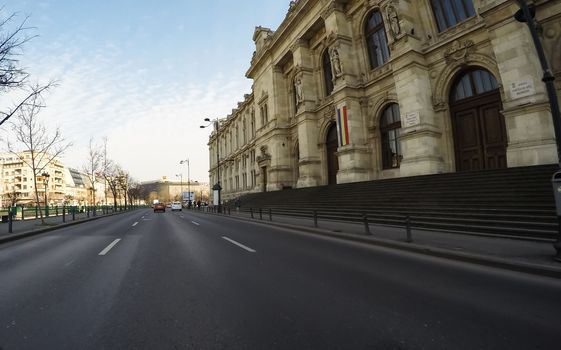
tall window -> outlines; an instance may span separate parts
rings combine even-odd
[[[441,32],[470,17],[475,16],[475,11],[472,0],[431,0],[432,7],[438,26],[438,30]]]
[[[382,164],[384,169],[397,168],[399,167],[401,161],[402,155],[401,149],[399,141],[399,137],[401,126],[399,106],[395,103],[388,106],[383,112],[380,122],[381,139],[382,149]]]
[[[381,15],[379,11],[372,11],[368,17],[365,27],[365,35],[371,70],[385,63],[390,58],[389,49],[387,43],[387,39]]]
[[[487,71],[482,69],[476,69],[466,73],[459,79],[457,81],[452,90],[451,96],[452,102],[454,102],[495,90],[498,88],[497,82],[493,75]]]
[[[334,87],[333,82],[333,78],[331,62],[328,49],[326,49],[323,54],[322,59],[322,64],[324,77],[325,87],[326,96],[329,96],[332,92]]]
[[[252,140],[255,136],[255,112],[256,111],[252,110],[251,115],[251,122],[250,120],[251,128],[251,134]]]

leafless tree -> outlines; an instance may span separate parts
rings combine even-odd
[[[118,199],[120,186],[119,185],[118,176],[120,169],[120,167],[110,160],[106,158],[104,158],[103,166],[102,171],[102,175],[105,181],[107,186],[111,192],[113,196],[113,201],[114,209],[117,210],[117,201]]]
[[[40,202],[37,182],[37,178],[42,172],[71,146],[71,143],[66,141],[58,127],[51,134],[39,120],[39,113],[45,106],[41,94],[36,94],[32,99],[31,103],[24,105],[17,113],[13,122],[11,122],[11,128],[14,140],[7,138],[7,147],[8,151],[16,156],[32,170],[33,179],[36,204],[38,206]],[[30,157],[22,156],[23,152]],[[42,212],[41,219],[44,223]]]
[[[17,201],[21,196],[21,193],[17,191],[15,187],[14,188],[13,186],[12,191],[5,193],[3,196],[5,199],[9,204],[12,207],[16,205]]]
[[[96,203],[96,187],[95,187],[98,178],[101,173],[102,168],[103,155],[101,150],[94,142],[93,138],[90,138],[88,152],[86,162],[82,169],[85,174],[90,182],[91,186],[90,191],[91,189],[92,198],[91,202],[94,206]]]
[[[27,25],[29,17],[25,17],[22,21],[18,23],[18,14],[14,13],[0,20],[0,93],[6,93],[18,89],[22,89],[26,92],[23,97],[11,107],[4,107],[5,110],[0,111],[0,125],[16,114],[23,108],[36,100],[38,96],[51,87],[54,83],[50,83],[44,86],[29,86],[28,82],[29,74],[19,64],[19,58],[23,52],[24,45],[37,36],[30,33],[35,29]],[[4,11],[3,6],[0,10],[0,16]]]

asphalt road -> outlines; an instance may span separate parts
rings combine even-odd
[[[309,235],[202,213],[180,212],[153,213],[149,210],[141,210],[69,227],[0,246],[0,349],[392,349],[561,349],[561,281],[476,266],[392,250]]]

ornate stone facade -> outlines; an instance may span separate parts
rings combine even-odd
[[[299,0],[290,2],[286,17],[277,30],[257,27],[254,36],[256,49],[246,76],[254,80],[253,89],[229,116],[220,120],[219,131],[212,134],[209,141],[211,185],[217,182],[217,146],[220,154],[220,177],[225,201],[245,193],[311,186],[465,170],[557,163],[557,157],[550,111],[539,62],[527,26],[512,17],[519,8],[515,0],[467,0],[475,13],[444,29],[438,19],[434,0]],[[561,96],[561,0],[536,1],[536,17],[545,49]],[[481,96],[462,99],[461,82],[468,77],[477,85],[482,73],[491,85]],[[388,108],[398,104],[399,120],[393,120]],[[469,144],[474,136],[479,145],[471,151]],[[333,149],[331,138],[333,134],[336,127],[337,143]],[[492,132],[505,141],[493,141]],[[387,44],[387,55],[379,48]],[[369,33],[371,22],[376,32]],[[472,110],[474,118],[465,117]],[[374,46],[368,40],[378,40]]]

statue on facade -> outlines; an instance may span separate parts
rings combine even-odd
[[[302,82],[300,78],[296,78],[294,84],[296,99],[296,104],[299,105],[303,102],[304,99],[303,94]]]
[[[339,77],[343,74],[342,71],[342,66],[339,54],[338,49],[334,47],[333,47],[331,48],[330,49],[330,55],[333,72],[334,77],[338,78]]]
[[[386,14],[390,27],[392,34],[392,35],[395,39],[401,32],[397,10],[394,4],[389,4],[386,10]]]

